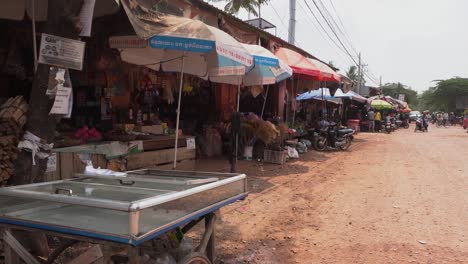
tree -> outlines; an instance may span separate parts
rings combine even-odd
[[[346,71],[346,75],[347,77],[355,82],[359,81],[358,80],[358,78],[357,67],[353,65],[349,67],[348,71]]]
[[[335,71],[337,72],[341,70],[335,66],[333,61],[329,61],[328,64],[328,65],[334,69],[337,69]]]
[[[224,8],[225,11],[231,14],[236,14],[241,10],[239,9],[243,9],[256,16],[258,16],[258,14],[257,10],[261,5],[265,4],[270,0],[209,0],[212,2],[227,2]]]
[[[385,95],[391,96],[392,97],[398,99],[399,95],[401,94],[405,95],[405,100],[410,106],[415,107],[417,106],[418,102],[418,96],[417,92],[410,87],[399,82],[397,83],[386,83],[382,88],[384,96]]]
[[[450,79],[444,80],[440,80],[434,81],[436,84],[436,86],[430,88],[424,92],[419,98],[420,102],[419,106],[421,110],[439,111],[454,112],[458,110],[464,110],[462,109],[457,109],[456,100],[461,97],[468,96],[468,78],[455,77]]]
[[[29,109],[34,111],[28,111],[28,120],[26,124],[26,130],[30,132],[49,143],[53,141],[57,120],[55,116],[49,114],[51,108],[54,100],[50,98],[46,93],[48,86],[49,71],[50,66],[43,64],[39,64],[34,77],[29,104]],[[74,39],[78,39],[79,29],[78,21],[78,16],[84,0],[48,0],[48,19],[42,32],[63,37]],[[46,167],[47,159],[41,160],[37,159],[38,164],[34,166],[32,164],[31,153],[22,151],[15,162],[15,174],[10,183],[17,185],[44,181],[43,177]]]

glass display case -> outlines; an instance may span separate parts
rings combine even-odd
[[[8,224],[106,240],[122,243],[136,245],[155,237],[174,228],[243,198],[247,197],[246,182],[246,176],[242,174],[233,174],[202,172],[146,170],[128,171],[126,177],[88,175],[78,175],[74,179],[10,187],[0,188],[0,222]]]

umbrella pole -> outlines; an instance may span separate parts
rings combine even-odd
[[[179,91],[178,99],[177,114],[176,122],[175,139],[174,154],[173,169],[176,169],[177,163],[177,154],[178,146],[180,118],[181,98],[182,94],[183,82],[184,75],[185,57],[185,52],[182,57],[181,73]]]
[[[261,114],[261,119],[263,119],[264,110],[265,108],[266,102],[268,95],[270,85],[268,85],[267,88],[266,93],[263,104]]]
[[[239,133],[236,133],[236,138],[235,155],[235,162],[234,169],[236,172],[237,168],[238,155],[239,141]],[[236,110],[238,114],[239,113],[240,107],[240,83],[239,81],[237,92],[237,106]]]

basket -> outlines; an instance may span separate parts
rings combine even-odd
[[[280,164],[284,164],[286,161],[286,155],[284,152],[284,151],[265,150],[264,151],[264,156],[263,158],[264,162],[269,163]]]

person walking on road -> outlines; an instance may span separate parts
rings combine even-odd
[[[375,132],[375,114],[373,110],[374,109],[370,109],[368,113],[367,112],[369,124],[369,131],[371,132]]]
[[[377,111],[375,114],[375,127],[377,131],[380,131],[381,129],[382,116],[380,112],[381,111]]]
[[[446,113],[444,113],[443,117],[444,121],[444,125],[445,127],[448,126],[449,122],[449,115],[446,111]]]

